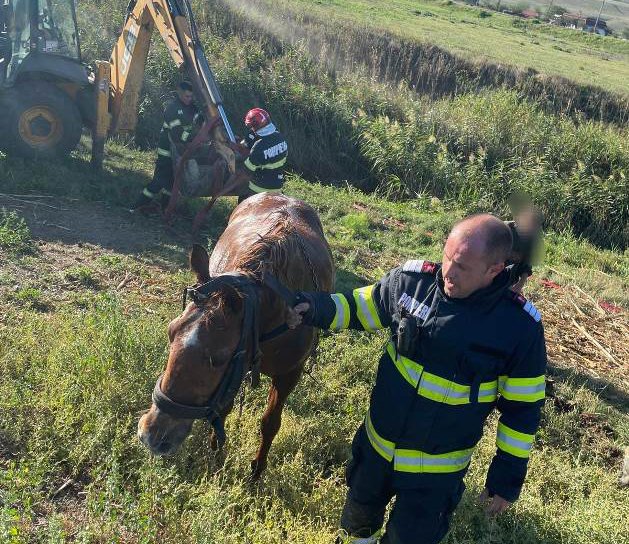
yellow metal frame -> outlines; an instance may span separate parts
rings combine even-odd
[[[191,36],[190,25],[185,17],[172,15],[165,0],[139,0],[128,14],[124,27],[113,49],[109,63],[98,63],[95,81],[96,105],[97,110],[94,137],[95,148],[93,154],[92,161],[97,167],[102,161],[102,146],[107,135],[134,133],[138,120],[138,104],[153,30],[157,29],[164,42],[175,65],[191,82],[207,119],[216,118],[219,113],[202,81],[197,69],[197,60]],[[222,126],[219,122],[212,132],[211,136],[217,151],[226,161],[230,172],[235,172],[235,154],[228,145],[228,138]],[[109,90],[106,109],[102,90],[107,88],[107,81]],[[104,65],[109,64],[108,70]]]

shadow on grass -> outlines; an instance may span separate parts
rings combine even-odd
[[[96,173],[87,161],[74,157],[62,160],[26,162],[20,159],[7,158],[0,161],[0,207],[15,211],[25,219],[35,240],[74,245],[89,244],[121,253],[135,256],[140,255],[148,261],[168,269],[185,266],[187,255],[193,243],[202,241],[192,235],[192,221],[196,212],[206,201],[183,200],[178,214],[171,225],[164,223],[158,210],[147,216],[140,213],[130,214],[128,208],[151,178],[145,173],[120,166],[134,158],[114,150],[109,151],[106,168]],[[234,203],[222,198],[215,206],[205,226],[207,236],[216,240],[224,228]]]
[[[604,402],[622,412],[626,412],[629,407],[629,393],[608,380],[601,378],[596,378],[585,372],[580,371],[573,368],[565,368],[550,364],[548,366],[548,375],[559,380],[574,383],[575,385],[584,387],[593,393]]]
[[[336,272],[335,290],[341,292],[350,291],[356,288],[362,287],[371,283],[370,280],[358,275],[351,271],[338,268]]]

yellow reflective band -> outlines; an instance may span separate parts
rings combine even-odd
[[[414,388],[416,388],[421,374],[423,370],[423,367],[410,359],[396,353],[396,349],[392,341],[387,344],[387,352],[398,370],[405,380]]]
[[[382,528],[370,536],[366,537],[357,537],[349,535],[346,531],[342,529],[338,532],[337,536],[337,540],[334,542],[338,542],[341,544],[377,544],[380,540],[384,533],[384,531]]]
[[[420,395],[433,400],[451,405],[455,405],[470,404],[470,399],[471,387],[467,385],[463,385],[440,377],[425,371],[421,378],[420,386],[418,391]],[[489,382],[484,382],[480,384],[478,395],[478,402],[494,402],[497,397],[497,380]]]
[[[150,198],[154,198],[156,195],[156,193],[152,193],[152,192],[146,188],[143,190],[143,194],[147,197]]]
[[[168,123],[164,122],[163,125],[163,127],[161,128],[168,129],[169,127]]]
[[[161,156],[167,157],[171,157],[171,153],[169,150],[161,149],[163,148],[158,148],[157,150],[157,154]]]
[[[335,304],[336,308],[335,316],[329,328],[331,330],[335,330],[337,331],[349,328],[350,318],[350,311],[349,304],[345,296],[341,294],[330,294],[331,297]]]
[[[287,159],[286,157],[274,163],[260,165],[256,165],[251,162],[250,158],[248,158],[244,161],[244,165],[251,171],[255,171],[259,169],[276,169],[281,167],[285,165]]]
[[[365,428],[370,442],[376,451],[384,458],[388,461],[392,461],[395,451],[395,445],[393,442],[386,440],[378,435],[374,428],[371,420],[369,411],[368,410],[365,420]]]
[[[185,142],[189,138],[190,134],[188,131],[185,131],[182,133],[181,140]]]
[[[425,371],[422,375],[418,392],[420,395],[435,401],[453,405],[465,404],[469,404],[470,386],[461,385]]]
[[[282,193],[282,188],[272,189],[261,187],[257,185],[250,181],[249,185],[249,189],[257,193],[262,193],[266,192],[271,193]]]
[[[373,300],[373,291],[375,284],[365,287],[353,290],[353,295],[356,303],[357,311],[357,316],[364,329],[367,331],[372,331],[382,329],[383,325],[381,324],[375,304]]]
[[[424,372],[424,367],[418,363],[396,353],[394,342],[389,342],[387,346],[387,352],[402,376],[412,387],[417,389],[418,394],[434,401],[452,405],[458,405],[469,404],[471,387],[467,385],[463,385],[428,372]],[[497,397],[497,380],[484,382],[479,385],[478,402],[494,402]]]
[[[274,163],[264,164],[259,166],[260,169],[274,169],[279,168],[285,165],[287,159],[285,156],[284,158]]]
[[[385,439],[378,434],[373,425],[369,411],[365,418],[365,428],[370,443],[377,453],[389,462],[393,461],[395,470],[399,472],[416,473],[449,473],[461,471],[466,468],[471,459],[474,448],[470,448],[441,454],[431,454],[418,450],[396,448],[394,443]]]
[[[401,472],[414,473],[449,473],[461,471],[467,467],[470,462],[473,452],[473,448],[434,455],[417,450],[401,449],[395,449],[394,470]]]
[[[523,402],[536,402],[545,398],[545,375],[526,378],[512,378],[508,376],[499,376],[499,393],[507,400]]]
[[[499,449],[517,457],[524,458],[528,458],[531,450],[534,438],[534,435],[527,434],[516,431],[499,421],[498,427],[496,444]]]
[[[169,127],[172,128],[173,128],[182,124],[180,119],[176,119],[169,123]]]

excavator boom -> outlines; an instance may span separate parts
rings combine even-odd
[[[221,94],[201,44],[189,0],[131,0],[122,32],[115,45],[109,63],[109,70],[100,65],[96,75],[97,118],[94,130],[94,143],[93,164],[98,166],[102,159],[102,147],[105,135],[132,133],[136,129],[138,105],[153,30],[157,29],[165,44],[172,59],[179,70],[191,81],[202,110],[208,120],[220,117],[222,123],[215,123],[211,136],[218,152],[226,161],[231,172],[235,170],[235,157],[228,144],[236,140],[225,112]],[[108,97],[102,92],[105,87],[109,88]],[[107,108],[102,107],[105,100],[108,104]]]

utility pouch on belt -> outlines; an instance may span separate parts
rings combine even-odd
[[[417,318],[416,318],[403,309],[399,323],[397,333],[397,351],[401,356],[410,357],[413,355],[414,349],[419,339],[421,330]]]

